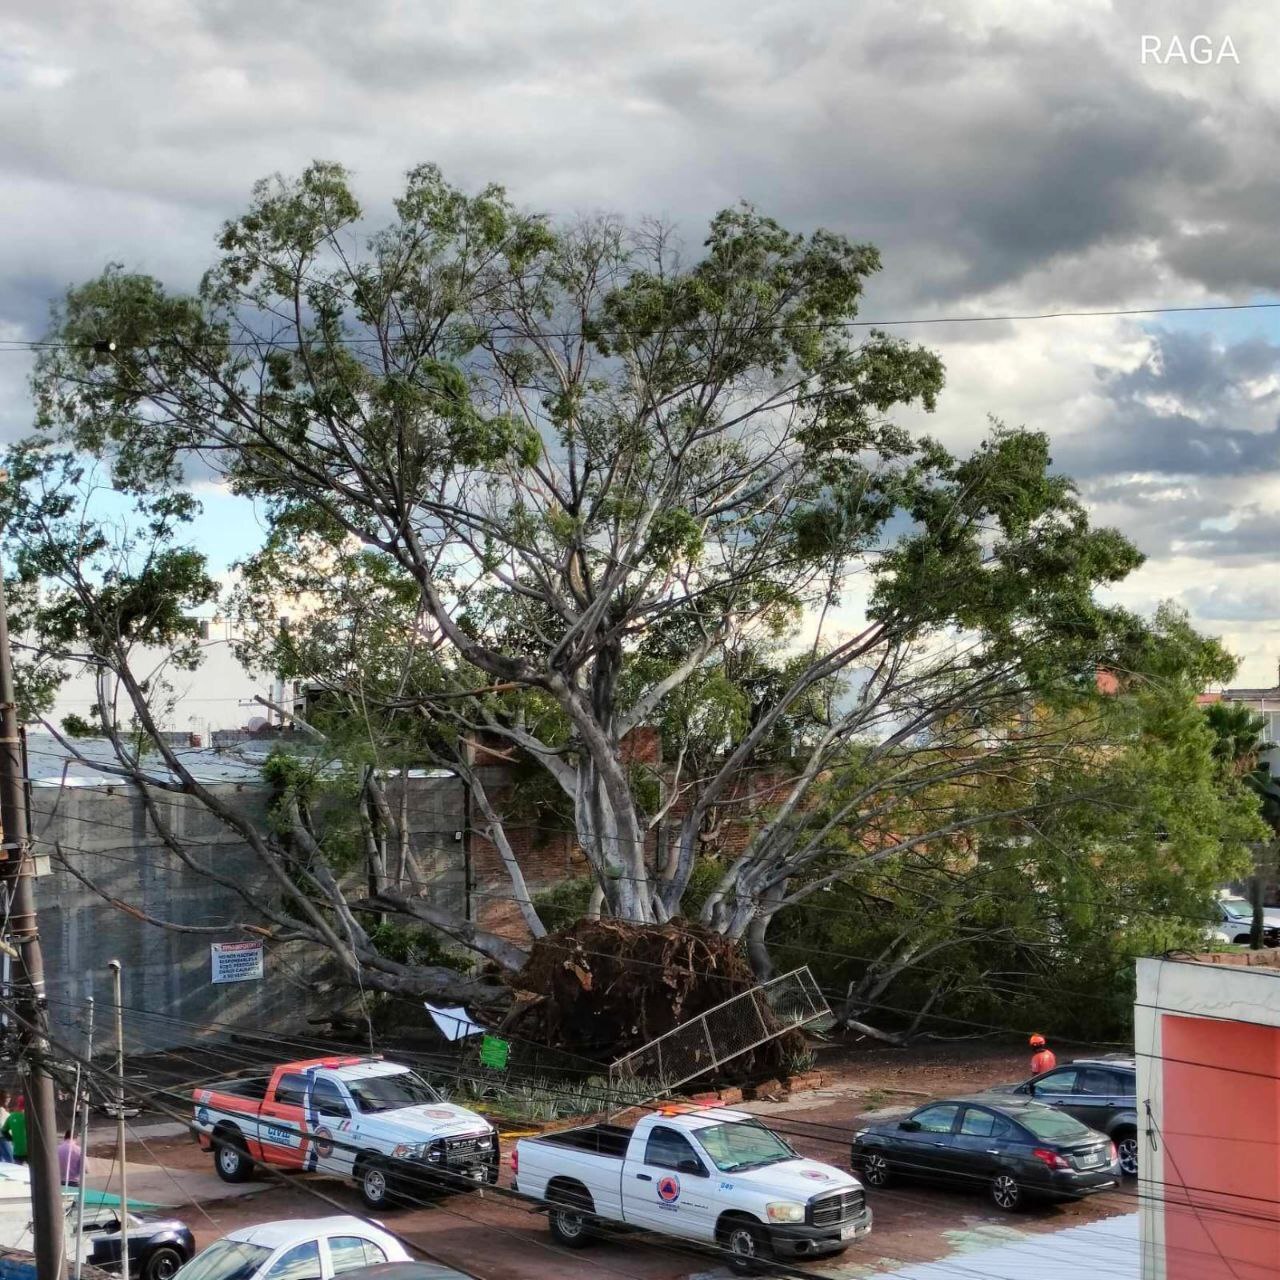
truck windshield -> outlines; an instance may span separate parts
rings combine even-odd
[[[213,1243],[183,1267],[184,1280],[250,1280],[272,1254],[271,1248],[225,1239]]]
[[[782,1139],[759,1123],[734,1121],[697,1130],[696,1138],[721,1172],[731,1172],[764,1166],[796,1158],[795,1153]]]
[[[411,1071],[347,1081],[347,1087],[361,1113],[377,1113],[440,1102],[440,1097],[428,1083]]]

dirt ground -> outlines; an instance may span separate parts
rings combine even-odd
[[[716,1258],[641,1235],[597,1242],[583,1253],[567,1252],[552,1244],[543,1218],[498,1190],[446,1198],[429,1206],[400,1208],[384,1213],[383,1220],[432,1258],[488,1280],[669,1280],[726,1273]],[[785,1101],[748,1104],[806,1155],[847,1169],[850,1132],[868,1112],[917,1105],[926,1097],[967,1092],[1027,1074],[1026,1049],[975,1043],[918,1047],[908,1050],[855,1047],[819,1053],[824,1086]],[[1038,1207],[1015,1217],[998,1212],[984,1197],[919,1186],[902,1186],[869,1193],[876,1223],[868,1241],[827,1264],[807,1264],[806,1270],[850,1280],[911,1263],[939,1259],[1035,1232],[1052,1231],[1136,1208],[1132,1187],[1070,1205]],[[236,1227],[275,1219],[363,1211],[355,1190],[334,1179],[295,1175],[239,1198],[214,1200],[183,1211],[201,1247]],[[172,1168],[209,1169],[211,1158],[186,1138],[150,1142],[135,1158],[160,1161]],[[505,1158],[501,1186],[510,1184],[509,1157]]]

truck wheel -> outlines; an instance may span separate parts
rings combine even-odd
[[[729,1266],[735,1273],[747,1275],[756,1274],[769,1259],[771,1252],[765,1232],[758,1223],[744,1219],[730,1219],[721,1229],[724,1247],[729,1254]]]
[[[142,1280],[171,1280],[185,1260],[179,1250],[171,1245],[162,1245],[151,1252],[144,1261],[142,1269]]]
[[[365,1205],[373,1210],[385,1207],[391,1198],[390,1182],[387,1169],[380,1161],[368,1160],[362,1164],[357,1174],[361,1196]]]
[[[571,1188],[557,1189],[552,1193],[559,1202],[549,1207],[548,1222],[552,1237],[561,1246],[572,1249],[582,1249],[590,1243],[591,1236],[588,1217],[594,1206],[587,1192]]]
[[[215,1170],[223,1181],[234,1184],[246,1181],[252,1176],[253,1164],[245,1148],[243,1137],[237,1132],[223,1131],[214,1133],[212,1140],[214,1151]]]

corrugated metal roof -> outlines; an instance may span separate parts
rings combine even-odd
[[[27,745],[29,771],[34,786],[94,786],[127,785],[127,780],[76,759],[57,739],[47,734],[28,734]],[[218,752],[208,748],[174,747],[174,753],[196,778],[207,783],[260,781],[262,767],[273,744],[264,744],[258,748],[240,747],[233,752]],[[110,764],[117,764],[110,742],[102,738],[75,739],[74,749],[89,760]],[[148,767],[158,778],[172,776],[157,754],[147,760]]]
[[[242,743],[231,749],[173,747],[174,754],[198,781],[208,783],[255,783],[260,781],[263,764],[279,744],[275,740],[265,739],[259,742]],[[27,747],[30,774],[33,786],[127,786],[129,781],[117,774],[101,771],[77,759],[50,734],[28,734]],[[110,742],[102,737],[74,740],[75,751],[91,760],[111,765],[117,763]],[[158,777],[168,778],[173,776],[158,755],[154,753],[147,759],[147,768]],[[453,775],[444,769],[411,769],[410,778],[445,778]],[[292,740],[288,744],[291,753],[306,754],[306,743]]]
[[[1028,1234],[1025,1239],[988,1248],[960,1250],[940,1260],[866,1277],[870,1280],[1016,1280],[1138,1280],[1140,1269],[1138,1214],[1126,1214],[1055,1232]]]

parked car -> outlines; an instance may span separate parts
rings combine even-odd
[[[194,1239],[186,1223],[176,1218],[129,1215],[130,1276],[139,1280],[169,1280],[194,1252]],[[64,1241],[68,1262],[86,1261],[108,1272],[120,1273],[120,1210],[114,1207],[86,1204],[82,1229],[78,1231],[79,1201],[77,1188],[64,1189],[62,1195]],[[31,1168],[27,1164],[0,1163],[0,1251],[30,1249],[32,1218]]]
[[[233,1184],[251,1177],[254,1162],[295,1170],[326,1172],[354,1179],[367,1206],[380,1209],[397,1193],[497,1182],[500,1142],[495,1128],[474,1111],[443,1101],[436,1090],[407,1066],[375,1058],[347,1057],[291,1062],[276,1067],[269,1076],[228,1080],[193,1090],[194,1130],[202,1147],[213,1152],[218,1176]]]
[[[200,1252],[177,1273],[182,1280],[322,1280],[390,1262],[403,1263],[412,1261],[407,1251],[392,1234],[353,1215],[339,1215],[325,1218],[278,1220],[232,1231]]]
[[[1075,1199],[1119,1184],[1120,1170],[1115,1146],[1110,1140],[1062,1112],[1031,1099],[994,1097],[990,1094],[933,1101],[900,1119],[866,1126],[855,1133],[851,1150],[851,1166],[869,1187],[881,1188],[900,1178],[943,1181],[969,1188],[985,1188],[993,1202],[1004,1211],[1017,1211],[1033,1198]]]
[[[170,1280],[195,1253],[194,1238],[186,1223],[176,1218],[152,1218],[129,1214],[129,1275],[144,1280]],[[82,1234],[85,1262],[108,1272],[120,1273],[122,1242],[120,1210],[107,1207],[86,1209]],[[67,1211],[69,1235],[74,1236],[77,1208],[74,1204]]]
[[[1122,1173],[1127,1177],[1137,1177],[1139,1153],[1135,1061],[1128,1057],[1106,1057],[1093,1059],[1077,1059],[1020,1082],[995,1086],[986,1092],[990,1094],[1029,1097],[1066,1113],[1092,1129],[1109,1137],[1116,1145]]]
[[[638,1227],[727,1249],[737,1270],[750,1270],[765,1257],[812,1258],[838,1254],[871,1231],[872,1216],[859,1181],[836,1168],[803,1158],[752,1115],[725,1109],[667,1109],[645,1117],[633,1128],[599,1124],[520,1140],[512,1156],[518,1191],[547,1205],[551,1234],[564,1247],[579,1248],[590,1242],[592,1222]]]
[[[1253,913],[1252,903],[1245,899],[1231,896],[1221,896],[1215,900],[1215,918],[1211,925],[1212,932],[1229,942],[1237,944],[1249,944],[1251,940]],[[1280,910],[1273,908],[1265,908],[1263,914],[1264,929],[1263,936],[1264,945],[1271,946],[1280,945]]]

